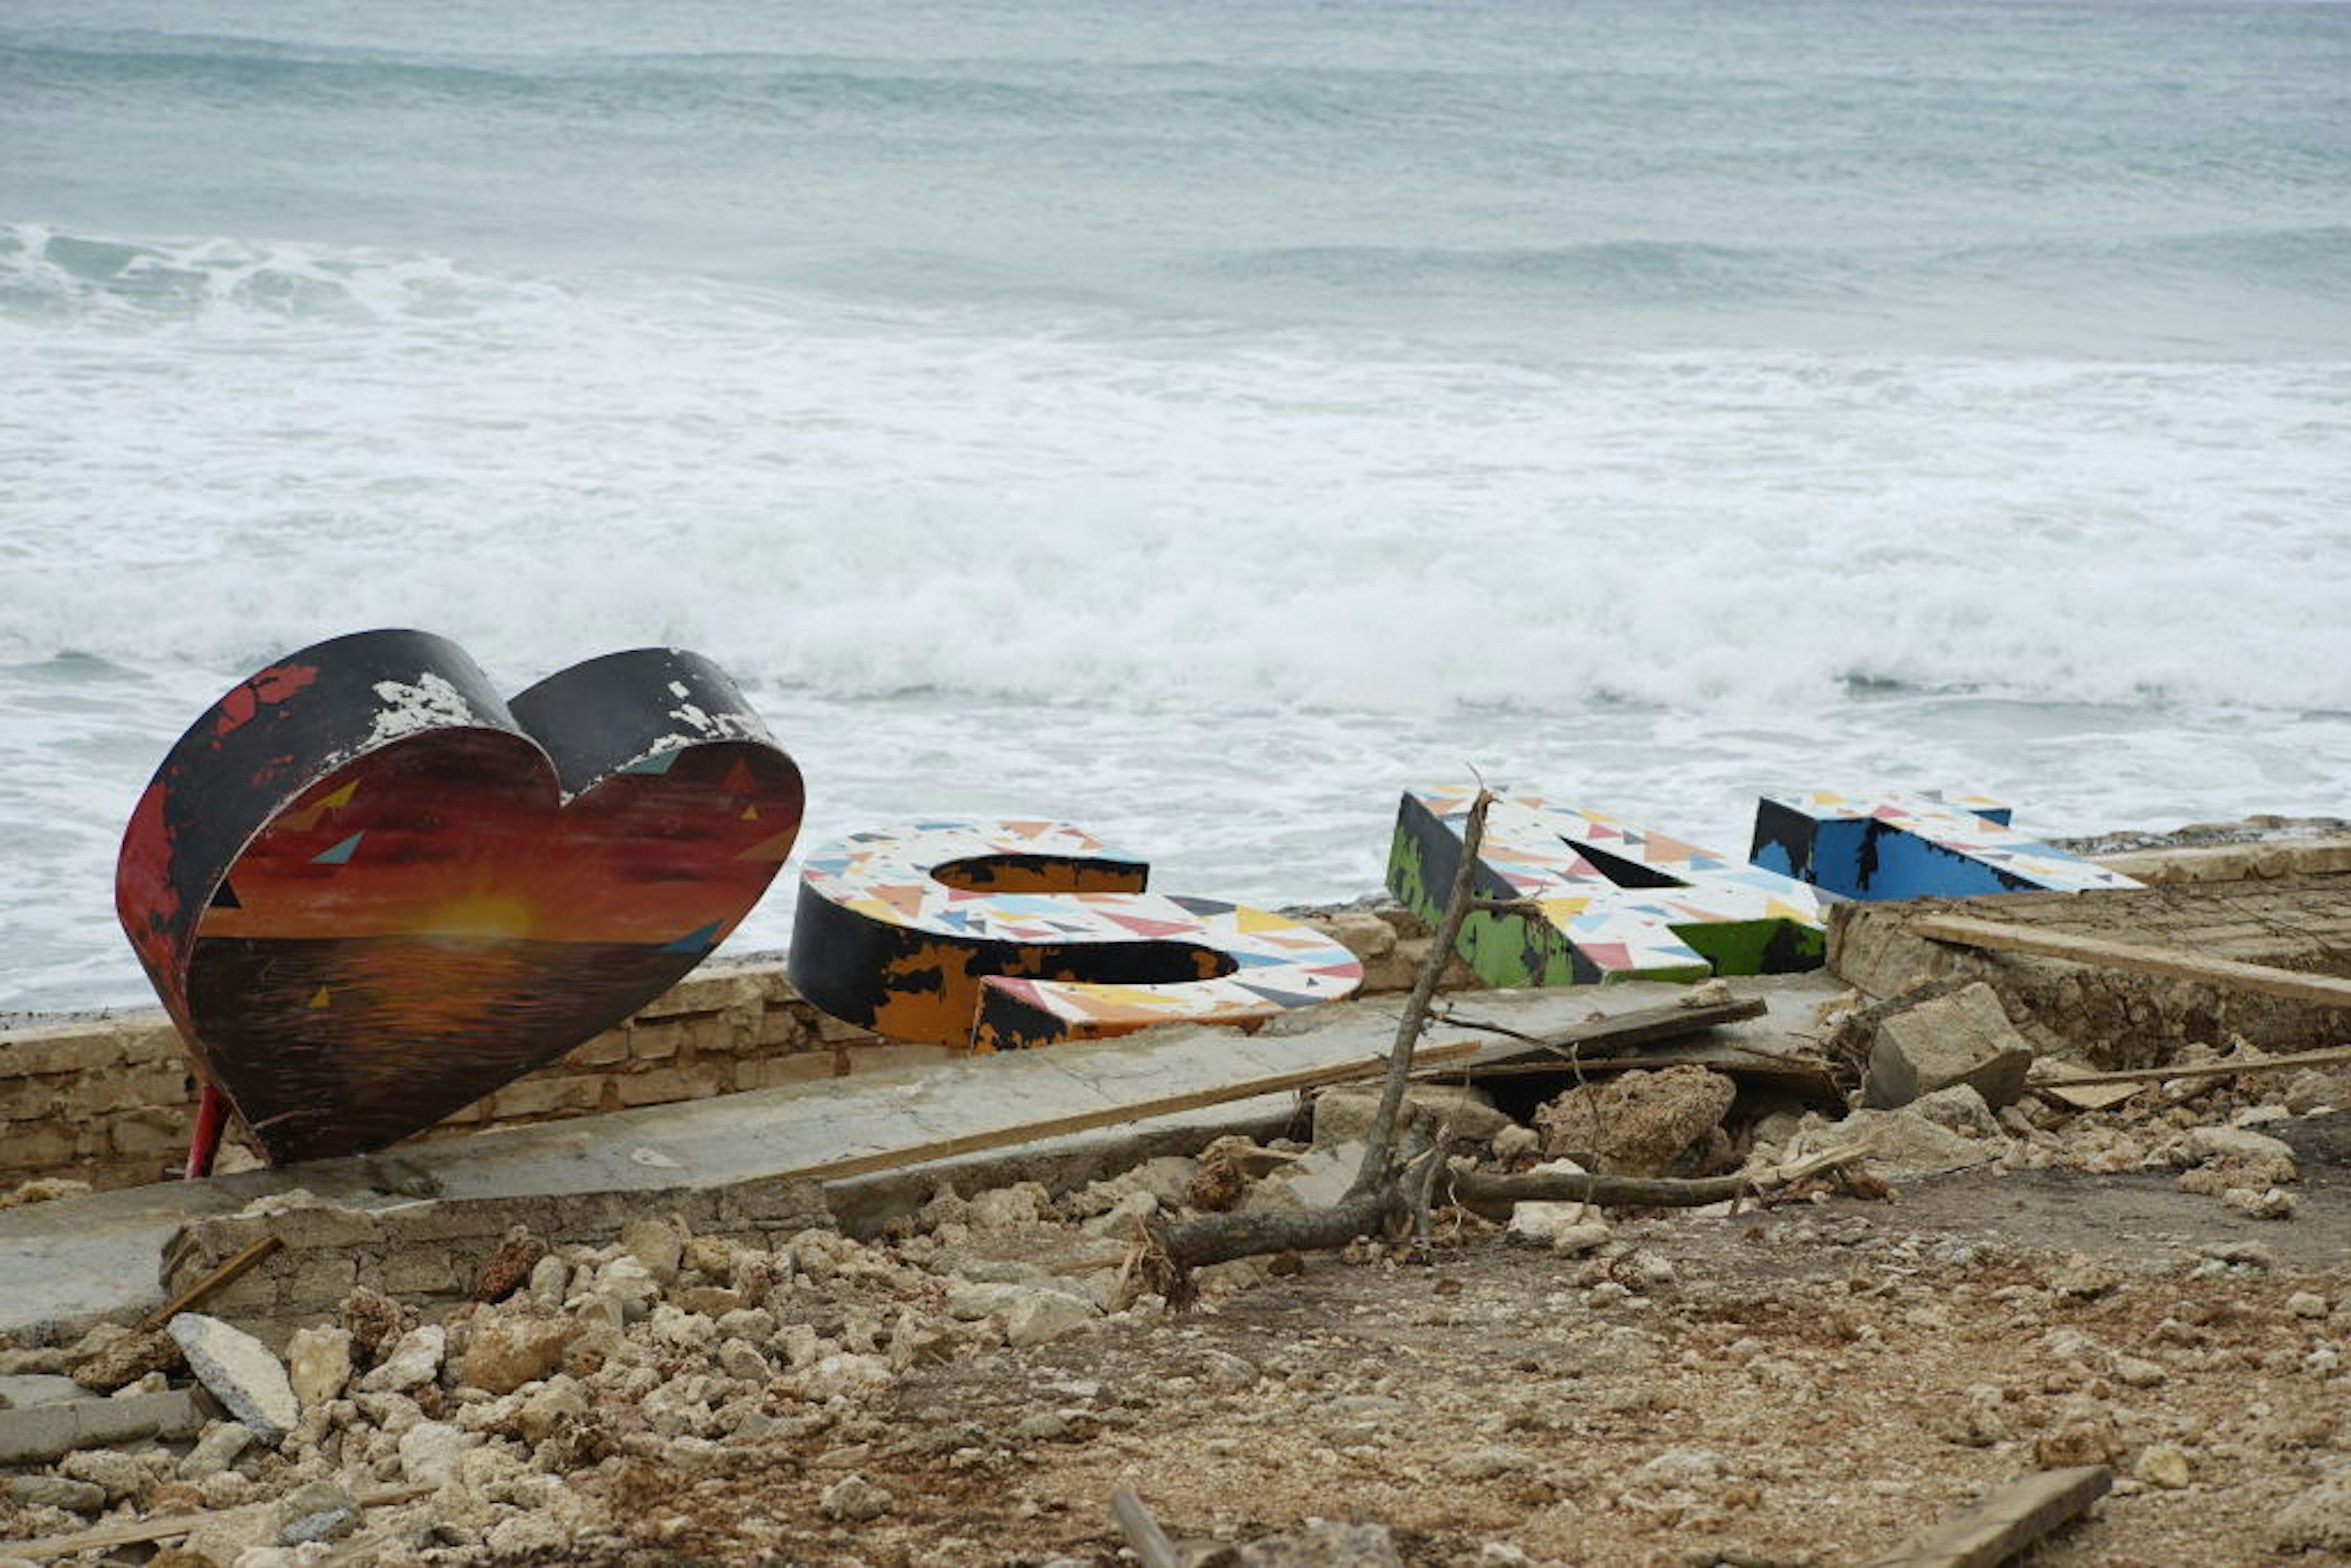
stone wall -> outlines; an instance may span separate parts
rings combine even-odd
[[[953,1058],[956,1049],[887,1040],[827,1016],[791,991],[779,960],[704,965],[632,1019],[418,1134],[425,1140],[497,1126],[581,1116]],[[175,1176],[184,1154],[197,1090],[175,1029],[159,1009],[109,1018],[0,1030],[0,1196],[36,1177],[67,1177],[104,1188],[141,1185]],[[1403,910],[1348,910],[1309,919],[1364,961],[1367,993],[1407,988],[1428,946],[1427,930]],[[233,1126],[219,1169],[249,1167]]]

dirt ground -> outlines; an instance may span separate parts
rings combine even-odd
[[[2095,1511],[2021,1560],[2038,1566],[2351,1562],[2351,1386],[2339,1364],[2351,1327],[2351,1114],[2325,1114],[2283,1128],[2304,1171],[2296,1218],[2264,1222],[2187,1191],[2161,1172],[1975,1171],[1910,1184],[1884,1202],[1842,1197],[1728,1217],[1662,1216],[1620,1226],[1633,1249],[1605,1260],[1566,1258],[1475,1226],[1447,1235],[1432,1266],[1324,1258],[1204,1312],[918,1369],[855,1413],[718,1448],[696,1472],[626,1460],[573,1478],[627,1522],[542,1560],[878,1564],[1133,1562],[1107,1507],[1113,1488],[1132,1487],[1173,1536],[1243,1542],[1318,1520],[1382,1523],[1406,1563],[1836,1564],[1872,1562],[2001,1480],[2040,1468],[2105,1461],[2121,1479]]]

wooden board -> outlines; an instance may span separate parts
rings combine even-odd
[[[1957,1511],[1928,1533],[1892,1555],[1876,1559],[1869,1568],[1995,1568],[2086,1510],[2110,1489],[2113,1477],[2105,1466],[2086,1466],[2025,1475],[1998,1488],[1977,1503]]]
[[[1962,915],[1934,914],[1913,918],[1904,925],[1909,934],[1938,942],[1988,950],[2048,957],[2277,997],[2318,1006],[2351,1009],[2351,979],[2195,955]]]

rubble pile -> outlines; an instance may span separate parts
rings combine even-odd
[[[962,1197],[949,1186],[870,1241],[813,1228],[772,1249],[692,1233],[677,1219],[631,1222],[610,1246],[554,1248],[518,1231],[481,1267],[475,1301],[439,1322],[365,1287],[276,1352],[231,1323],[190,1312],[145,1334],[104,1327],[70,1346],[0,1348],[0,1400],[78,1410],[205,1390],[196,1416],[13,1461],[0,1500],[0,1539],[33,1539],[190,1516],[154,1560],[167,1568],[287,1568],[319,1561],[491,1561],[642,1544],[661,1500],[631,1497],[645,1474],[694,1475],[744,1449],[816,1443],[829,1456],[817,1508],[831,1528],[852,1531],[889,1518],[902,1500],[859,1456],[907,1458],[909,1442],[984,1466],[995,1443],[1043,1444],[1104,1428],[1101,1412],[1041,1403],[1003,1433],[914,1432],[878,1416],[913,1377],[1101,1334],[1165,1335],[1166,1302],[1136,1291],[1130,1270],[1145,1221],[1213,1208],[1276,1209],[1329,1203],[1354,1175],[1369,1096],[1348,1091],[1322,1098],[1311,1145],[1262,1147],[1238,1137],[1058,1197],[1032,1181]],[[1845,1170],[1792,1190],[1818,1200],[1840,1179],[1867,1193],[1920,1172],[1963,1168],[2179,1171],[2178,1185],[2266,1218],[2293,1217],[2294,1151],[2262,1128],[2351,1103],[2351,1074],[2260,1072],[2152,1082],[2114,1106],[2082,1112],[2025,1091],[2019,1074],[1981,1071],[2004,1047],[1980,1010],[1891,1070],[1877,1068],[1903,1035],[1882,1028],[1869,1068],[1917,1097],[1832,1117],[1780,1107],[1750,1115],[1732,1079],[1692,1066],[1597,1079],[1551,1097],[1522,1125],[1476,1088],[1417,1088],[1459,1166],[1678,1176],[1737,1164],[1760,1172],[1828,1146],[1864,1151]],[[1563,1319],[1642,1318],[1678,1289],[1675,1218],[1631,1221],[1581,1204],[1522,1203],[1503,1236],[1559,1259],[1544,1305]],[[2127,1281],[2085,1261],[1991,1301],[2036,1339],[2041,1364],[2064,1369],[2062,1390],[2154,1387],[2202,1352],[2191,1301],[2137,1345],[2105,1344],[2053,1321],[2049,1304],[2105,1298]],[[2042,1408],[2025,1431],[2013,1394],[1984,1386],[1950,1413],[1944,1437],[1961,1446],[2025,1443],[2038,1465],[2118,1464],[2146,1488],[2184,1487],[2189,1456],[2159,1434],[2126,1432],[2094,1398]],[[2332,1377],[2351,1300],[2304,1291],[2288,1309],[2312,1326],[2313,1345],[2281,1351],[2297,1376]],[[1727,1333],[1717,1352],[1749,1382],[1795,1394],[1814,1375],[1804,1355]],[[1729,1485],[1696,1449],[1647,1458],[1627,1481],[1668,1498]],[[1221,1263],[1197,1280],[1209,1307],[1302,1266],[1292,1256]],[[1516,1474],[1503,1443],[1451,1457],[1447,1476],[1481,1482]],[[1496,1228],[1454,1211],[1444,1232],[1456,1244]],[[1255,1385],[1257,1368],[1217,1363],[1206,1384]],[[1348,1260],[1377,1263],[1387,1249],[1365,1240]],[[1877,1260],[1917,1266],[1916,1242]],[[1881,1330],[1841,1318],[1865,1348]],[[1929,1005],[1979,1007],[1946,992]]]

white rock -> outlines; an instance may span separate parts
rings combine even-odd
[[[419,1422],[399,1437],[397,1449],[404,1480],[413,1485],[439,1487],[454,1474],[465,1452],[481,1444],[481,1437],[444,1422],[427,1420]]]
[[[1019,1348],[1046,1343],[1084,1331],[1099,1314],[1093,1301],[1070,1296],[1057,1291],[1029,1291],[1005,1315],[1007,1343]]]
[[[300,1406],[283,1364],[258,1339],[215,1318],[183,1312],[166,1325],[199,1381],[235,1416],[270,1446],[282,1442],[300,1418]]]
[[[2282,1140],[2245,1128],[2209,1124],[2189,1129],[2187,1135],[2189,1153],[2199,1162],[2225,1159],[2256,1162],[2282,1161],[2291,1165],[2294,1157],[2292,1148]]]
[[[337,1327],[326,1326],[299,1329],[289,1337],[287,1354],[289,1382],[302,1407],[307,1409],[340,1397],[350,1379],[353,1366],[352,1336],[349,1331]]]
[[[187,1480],[199,1480],[230,1469],[255,1439],[255,1431],[241,1421],[218,1422],[210,1427],[180,1464],[179,1474]]]
[[[445,1351],[445,1331],[438,1324],[424,1324],[403,1334],[382,1363],[365,1375],[359,1385],[363,1392],[404,1392],[433,1381],[440,1372]]]

